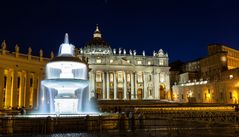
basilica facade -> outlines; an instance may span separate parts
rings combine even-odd
[[[170,88],[169,72],[168,61],[168,54],[161,49],[157,52],[153,52],[152,56],[146,56],[144,50],[141,54],[137,54],[135,50],[129,50],[128,52],[124,49],[119,48],[118,50],[111,48],[109,44],[103,40],[102,35],[97,26],[91,41],[87,43],[85,47],[79,49],[79,58],[87,58],[90,70],[89,74],[90,84],[90,95],[94,96],[98,99],[109,100],[124,100],[139,99],[137,100],[145,99],[143,100],[152,99],[165,99]]]
[[[135,100],[166,99],[170,88],[168,60],[168,54],[161,49],[157,52],[153,52],[152,56],[147,56],[144,51],[140,54],[137,54],[135,49],[127,51],[124,49],[112,49],[108,43],[103,40],[102,35],[97,26],[92,38],[91,41],[81,48],[76,48],[76,54],[79,58],[88,62],[89,72],[89,78],[90,86],[89,84],[90,97],[94,97],[100,100]],[[3,40],[0,51],[0,91],[0,109],[9,109],[21,107],[37,109],[39,101],[40,82],[44,77],[46,63],[50,61],[54,56],[53,52],[49,57],[43,57],[43,50],[39,50],[39,56],[32,56],[32,50],[29,46],[28,53],[20,53],[20,47],[16,44],[14,52],[7,50],[7,44]]]

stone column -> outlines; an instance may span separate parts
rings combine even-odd
[[[89,78],[90,82],[89,89],[90,89],[89,92],[89,96],[90,98],[95,96],[95,71],[93,70],[92,69],[89,75],[90,79]]]
[[[109,72],[107,70],[106,75],[107,79],[106,77],[106,81],[107,95],[107,99],[110,99],[110,89],[109,84],[110,86],[109,77]]]
[[[3,92],[4,84],[3,86],[4,82],[4,68],[0,68],[0,109],[3,109],[4,104],[3,103]]]
[[[167,93],[170,89],[170,80],[169,73],[168,73],[164,76],[166,76],[166,91]]]
[[[8,69],[7,80],[5,92],[5,107],[9,108],[7,107],[12,106],[12,70],[10,69]]]
[[[131,99],[134,99],[134,72],[131,72]]]
[[[28,108],[30,104],[30,73],[28,70],[26,73],[26,87],[25,94],[26,92],[25,97],[25,107],[27,107]]]
[[[135,99],[138,99],[138,95],[137,97],[138,93],[138,81],[137,83],[138,79],[137,80],[138,76],[137,78],[137,72],[135,72]]]
[[[21,71],[20,80],[19,96],[19,107],[20,107],[24,106],[25,100],[25,93],[26,88],[25,84],[26,86],[26,81],[25,72],[23,71]]]
[[[39,94],[37,93],[41,91],[38,91],[38,85],[39,81],[38,75],[40,74],[36,73],[34,75],[34,83],[33,87],[34,85],[33,96],[33,108],[36,109],[37,109],[38,105],[38,102],[37,104],[38,101],[38,97],[39,99],[38,95]]]
[[[154,96],[155,94],[154,99],[160,99],[159,94],[159,73],[155,73],[154,76]]]
[[[102,75],[103,80],[102,78],[103,81],[102,83],[103,85],[102,86],[103,90],[101,91],[103,91],[103,95],[102,99],[106,99],[106,95],[105,91],[106,93],[105,88],[105,72],[103,70]]]
[[[147,92],[148,94],[147,87],[147,76],[148,76],[146,72],[145,71],[143,76],[144,78],[144,88],[143,93],[144,91],[143,95],[143,99],[147,99]]]
[[[116,76],[116,72],[114,70],[114,98],[116,101],[117,97],[117,85]]]
[[[127,97],[127,84],[126,86],[127,82],[126,73],[124,70],[123,74],[124,72],[124,86],[123,84],[124,92],[124,98],[126,101]]]
[[[19,98],[18,99],[17,92],[19,92],[17,87],[18,81],[17,82],[18,78],[18,73],[17,75],[18,71],[16,70],[14,70],[13,73],[13,81],[12,85],[13,83],[13,88],[12,101],[12,105],[13,107],[17,107]]]

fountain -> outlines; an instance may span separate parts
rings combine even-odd
[[[60,45],[58,56],[52,59],[46,66],[46,78],[41,81],[40,100],[39,109],[39,113],[50,114],[82,114],[97,113],[96,107],[90,102],[89,97],[89,91],[88,68],[86,63],[78,58],[74,54],[74,46],[69,43],[68,35],[66,33],[64,43]]]

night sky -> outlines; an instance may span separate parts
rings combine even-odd
[[[207,54],[207,45],[211,43],[220,43],[229,45],[230,47],[238,49],[239,45],[239,1],[235,0],[67,0],[63,1],[57,0],[31,0],[33,1],[19,0],[14,1],[8,0],[0,0],[0,41],[6,40],[9,50],[14,51],[15,44],[20,44],[20,52],[26,53],[29,45],[33,50],[33,54],[38,55],[39,49],[43,48],[44,56],[48,56],[51,50],[57,53],[59,45],[63,42],[64,34],[69,32],[70,42],[77,47],[83,47],[92,37],[96,24],[98,24],[105,40],[110,44],[112,48],[117,48],[136,49],[137,54],[142,54],[142,50],[145,50],[147,55],[152,55],[153,50],[157,51],[161,48],[169,54],[170,62],[177,60],[187,61],[206,56]]]

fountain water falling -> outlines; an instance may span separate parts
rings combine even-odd
[[[46,66],[46,78],[41,81],[40,100],[40,105],[39,109],[40,113],[57,114],[66,114],[93,113],[97,113],[96,107],[90,102],[89,97],[89,89],[88,72],[88,68],[86,63],[78,58],[74,54],[74,46],[69,43],[68,35],[66,33],[64,43],[60,45],[58,56],[51,60]]]

